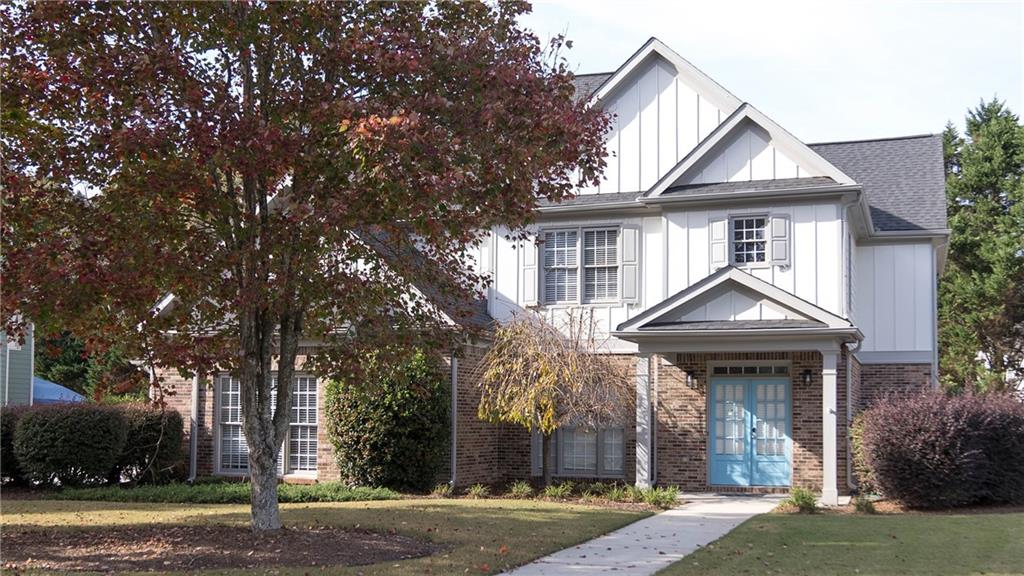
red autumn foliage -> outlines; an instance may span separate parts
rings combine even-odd
[[[515,234],[530,222],[539,198],[561,199],[582,183],[595,183],[603,167],[605,116],[573,98],[572,75],[558,54],[561,38],[546,47],[515,23],[529,5],[515,1],[496,3],[151,3],[6,3],[0,9],[6,39],[2,48],[4,235],[2,322],[13,331],[30,318],[40,334],[66,329],[97,349],[116,343],[127,355],[152,365],[206,373],[223,369],[239,374],[254,490],[254,524],[277,526],[273,459],[285,436],[290,392],[282,386],[274,418],[270,416],[272,359],[280,381],[291,381],[300,340],[324,344],[309,366],[322,374],[350,374],[358,367],[351,361],[368,349],[447,346],[453,336],[442,314],[413,288],[422,288],[452,316],[468,315],[467,296],[477,296],[482,282],[464,256],[492,226],[503,225]],[[157,316],[153,305],[173,293],[177,302]]]

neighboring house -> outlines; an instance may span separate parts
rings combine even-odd
[[[35,351],[33,326],[29,323],[23,342],[19,343],[17,339],[9,337],[5,332],[0,331],[0,399],[3,405],[33,405],[33,387],[34,355]]]
[[[937,384],[936,280],[944,264],[947,238],[941,135],[806,145],[749,104],[741,101],[654,38],[612,73],[577,76],[578,95],[614,115],[603,183],[559,204],[542,206],[530,241],[510,241],[503,230],[495,230],[475,255],[479,268],[492,277],[486,309],[475,321],[504,320],[530,309],[557,323],[572,312],[592,313],[608,348],[637,375],[637,419],[601,431],[561,430],[557,433],[556,477],[620,479],[640,485],[677,485],[687,490],[785,490],[792,486],[814,487],[828,504],[852,488],[847,428],[854,414],[885,394],[921,391]],[[465,347],[451,363],[455,411],[450,479],[455,484],[499,482],[539,474],[539,439],[516,427],[487,425],[476,418],[484,342]],[[238,382],[227,374],[177,379],[179,410],[193,414],[193,468],[197,473],[245,474],[246,460],[238,404]],[[295,420],[282,463],[283,475],[336,479],[338,473],[318,420],[322,386],[310,376],[296,377]]]

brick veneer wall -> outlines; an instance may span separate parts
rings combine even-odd
[[[914,395],[931,389],[932,385],[931,370],[932,366],[928,364],[862,364],[860,368],[861,380],[859,409],[865,409],[870,407],[876,402],[890,396],[904,397]]]
[[[819,352],[774,352],[770,353],[719,353],[685,354],[660,358],[655,364],[654,378],[656,413],[656,482],[661,485],[677,485],[686,490],[707,490],[708,443],[707,403],[708,363],[718,361],[790,361],[792,385],[792,461],[793,485],[820,490],[822,483],[822,358]],[[837,419],[837,485],[842,494],[848,491],[845,469],[847,452],[845,416]],[[844,410],[846,398],[845,381],[845,363],[841,357],[837,370],[837,408]],[[802,372],[810,369],[812,376],[809,384],[803,384]],[[686,385],[686,375],[691,374],[697,383],[694,389]]]

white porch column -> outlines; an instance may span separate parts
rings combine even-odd
[[[636,476],[635,483],[637,487],[646,488],[651,487],[653,458],[651,408],[650,363],[650,355],[637,355],[636,360]]]
[[[822,380],[823,412],[822,416],[823,460],[823,486],[821,500],[822,504],[829,506],[838,505],[837,475],[837,367],[839,354],[837,350],[821,350],[823,363]]]

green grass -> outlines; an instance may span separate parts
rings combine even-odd
[[[401,534],[446,545],[451,550],[427,557],[358,567],[306,567],[282,569],[274,573],[296,576],[311,573],[344,576],[364,575],[491,574],[587,540],[647,516],[648,512],[529,500],[405,499],[388,501],[282,504],[282,520],[289,526],[331,525],[344,528],[354,527]],[[248,525],[248,506],[231,504],[163,504],[34,500],[4,501],[0,523],[3,529],[77,530],[130,525],[218,523]],[[240,569],[231,574],[247,573]]]
[[[85,488],[67,488],[49,493],[48,497],[57,500],[73,500],[119,502],[222,504],[244,504],[250,501],[250,487],[248,483],[236,482],[216,482],[216,483],[152,485],[145,485],[132,488],[107,487]],[[383,488],[348,487],[340,483],[323,483],[309,485],[279,484],[279,502],[285,503],[366,501],[371,500],[392,500],[402,498],[399,493]]]
[[[660,576],[686,576],[720,574],[764,574],[811,575],[858,574],[862,576],[904,574],[940,576],[970,574],[1007,575],[1024,573],[1024,513],[987,514],[813,515],[766,514],[753,518],[721,539],[659,572]]]

